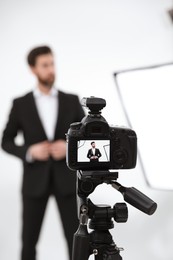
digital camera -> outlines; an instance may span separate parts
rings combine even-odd
[[[103,170],[126,169],[130,169],[136,167],[137,149],[137,137],[135,132],[131,129],[123,127],[110,127],[105,119],[101,114],[101,110],[106,106],[106,101],[101,98],[91,97],[89,98],[83,98],[81,102],[82,106],[87,107],[89,111],[88,115],[83,118],[81,122],[76,122],[71,124],[67,134],[66,133],[67,147],[67,152],[66,157],[67,165],[70,169],[75,170],[82,170],[86,171],[91,170]]]

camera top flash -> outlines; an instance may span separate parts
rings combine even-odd
[[[106,103],[105,99],[94,97],[92,96],[89,98],[84,97],[81,101],[82,106],[85,107],[89,108],[91,112],[91,114],[94,113],[99,113],[101,109],[102,110],[106,105]]]

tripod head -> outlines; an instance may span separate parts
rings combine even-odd
[[[157,207],[156,203],[140,191],[133,187],[129,188],[123,186],[117,182],[118,176],[118,172],[100,171],[82,171],[78,170],[77,173],[77,201],[78,211],[79,225],[78,229],[74,235],[73,244],[73,249],[72,260],[87,260],[91,254],[94,254],[96,260],[122,260],[122,257],[120,255],[121,248],[118,248],[114,242],[111,235],[108,230],[113,228],[114,224],[112,218],[118,223],[122,222],[126,222],[128,218],[128,211],[126,203],[116,203],[112,208],[108,205],[95,205],[88,197],[95,189],[99,185],[103,183],[111,184],[113,188],[114,188],[122,194],[124,198],[124,200],[141,211],[151,216],[155,211]],[[88,234],[87,224],[88,226],[88,219],[90,219],[89,228],[95,230]]]

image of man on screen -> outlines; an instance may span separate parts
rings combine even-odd
[[[90,162],[98,162],[100,157],[102,156],[99,149],[96,148],[96,145],[94,141],[92,141],[91,144],[92,148],[88,150],[88,152],[87,156],[90,160]]]

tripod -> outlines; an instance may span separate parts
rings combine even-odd
[[[120,253],[123,248],[118,248],[114,242],[109,230],[113,228],[114,224],[112,218],[117,222],[126,222],[128,218],[128,211],[126,203],[116,203],[112,208],[108,205],[95,205],[87,196],[92,193],[98,185],[104,183],[111,184],[113,188],[114,188],[123,194],[124,200],[130,204],[148,215],[152,215],[155,211],[158,205],[152,200],[135,188],[127,188],[123,186],[116,181],[118,177],[118,172],[100,171],[77,171],[77,203],[78,209],[79,225],[78,229],[74,235],[73,241],[73,245],[72,260],[87,260],[91,254],[95,254],[95,260],[122,260]],[[89,226],[93,231],[89,233],[87,227],[88,223],[88,219],[90,219]]]

